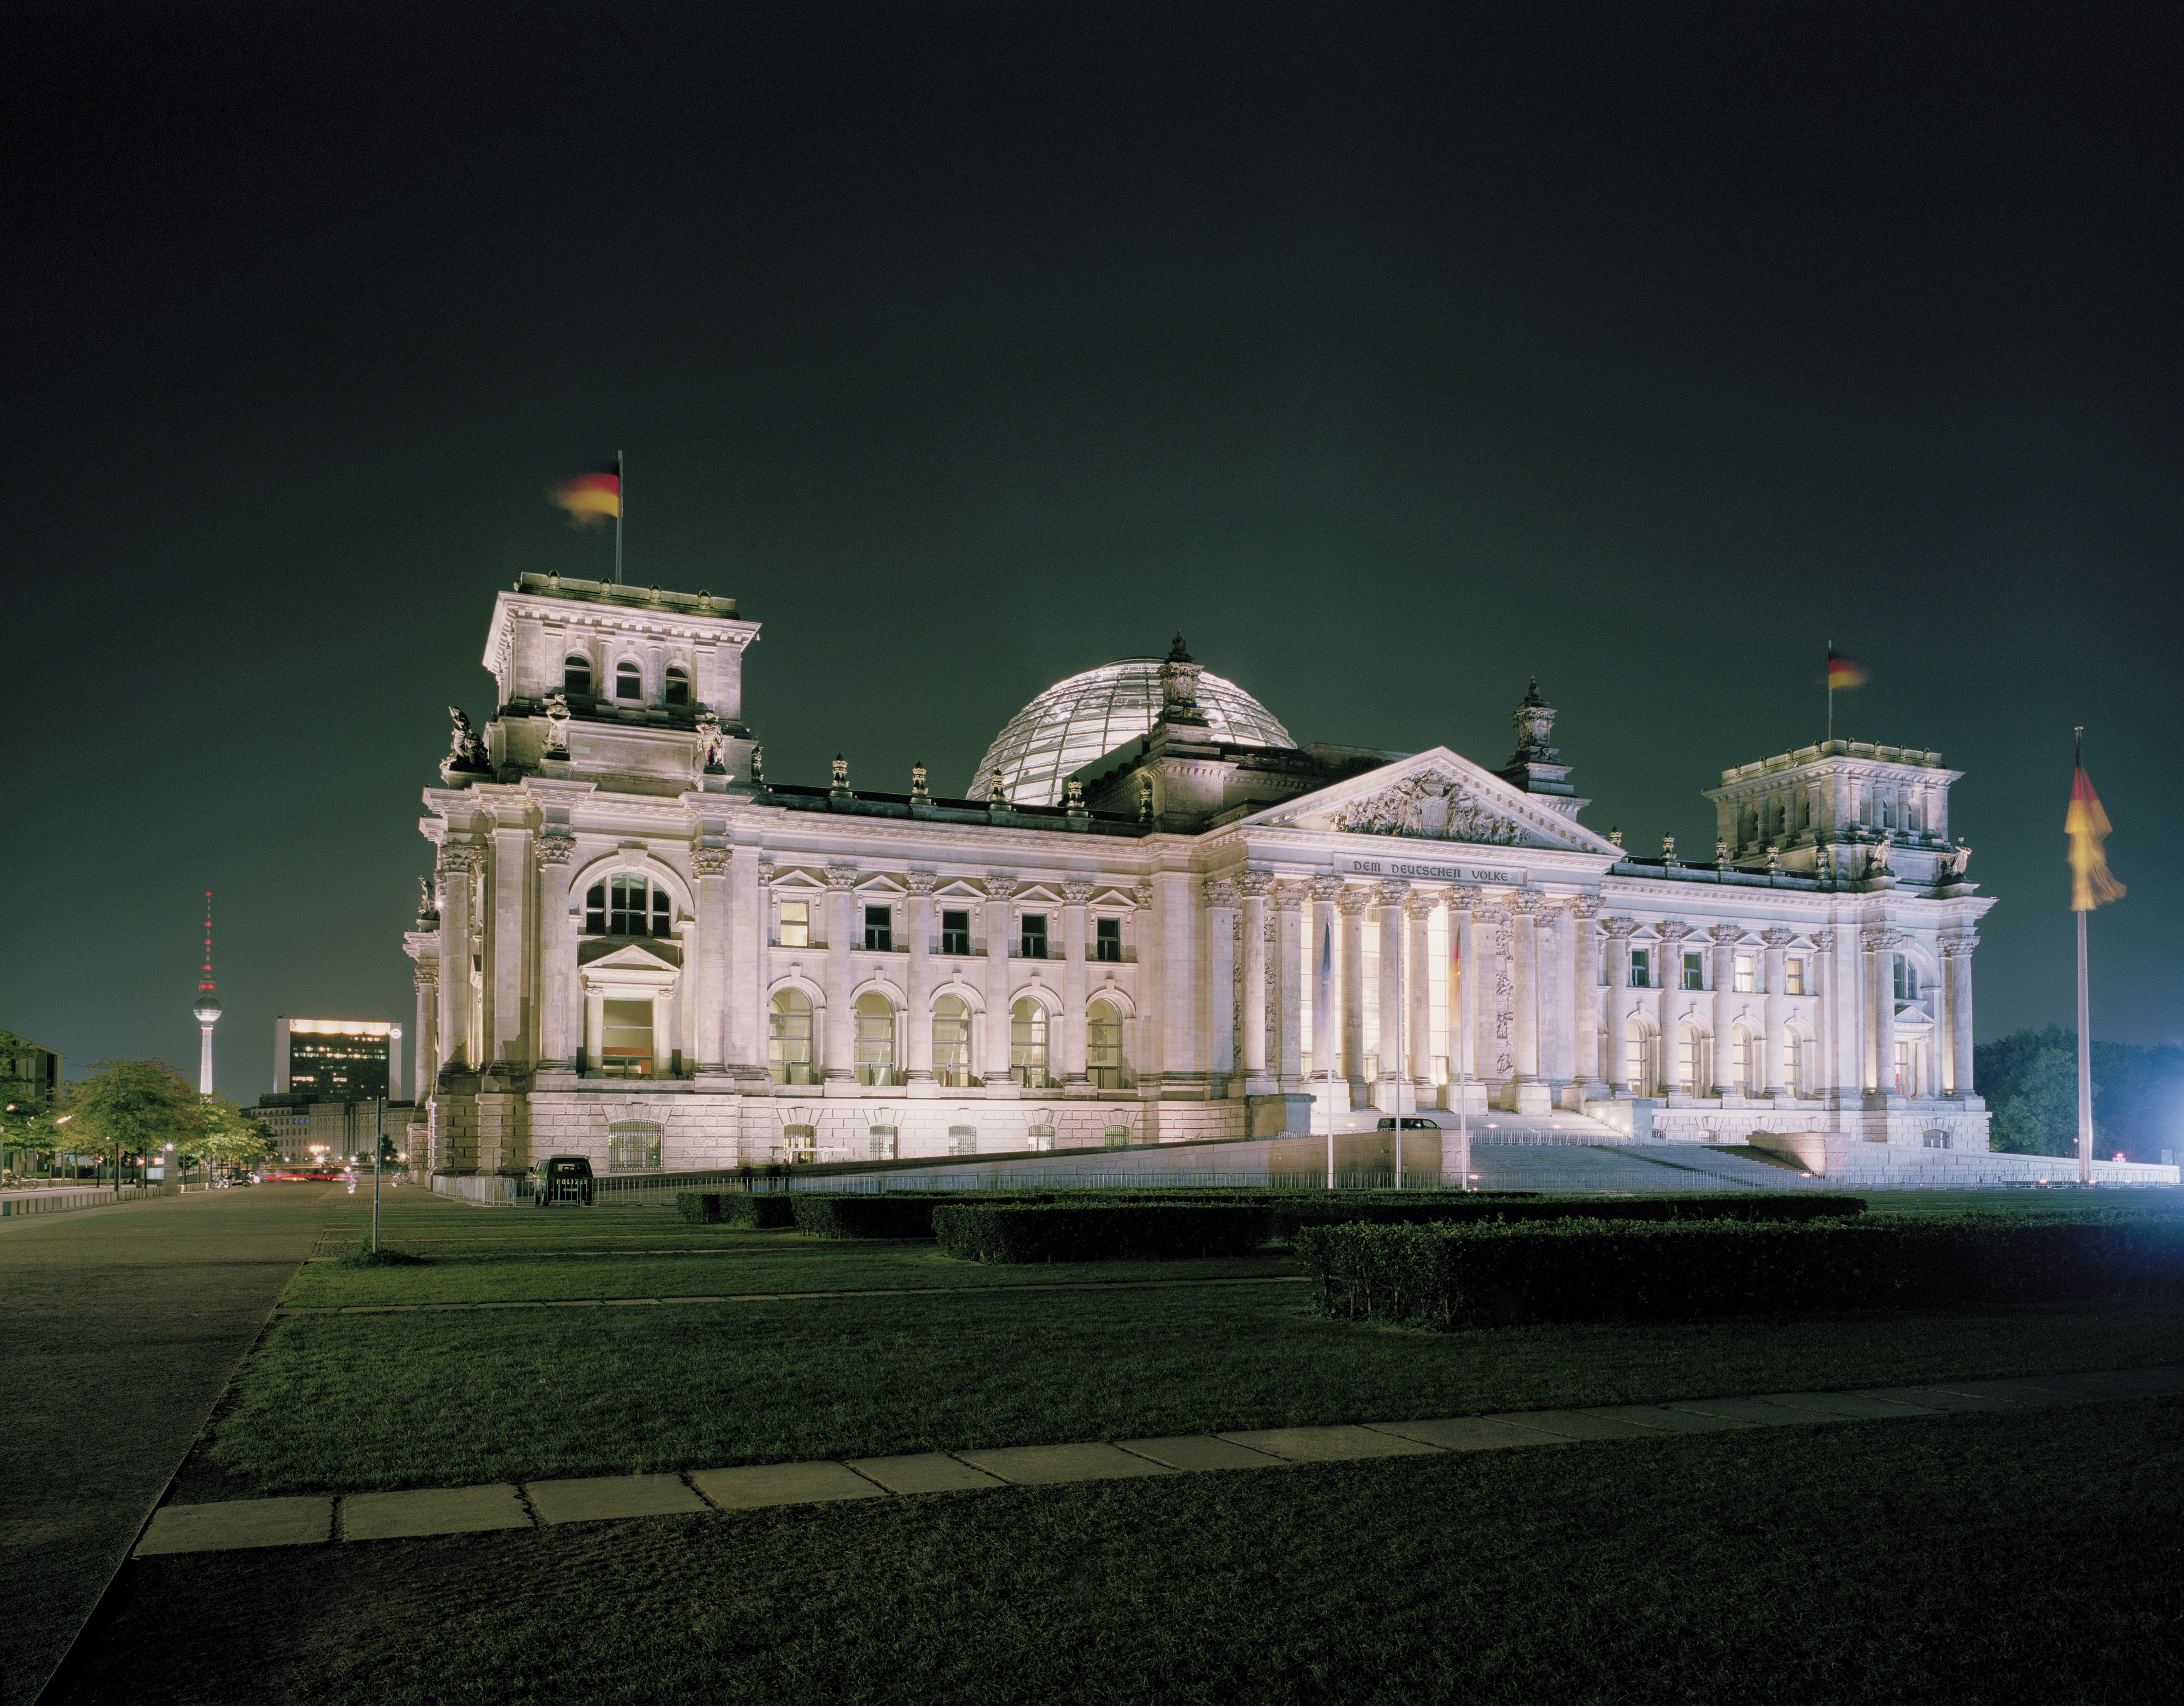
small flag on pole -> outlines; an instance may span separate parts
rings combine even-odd
[[[549,499],[568,512],[572,527],[588,527],[610,518],[619,520],[621,514],[621,480],[619,469],[589,471],[551,488]]]
[[[1830,649],[1827,659],[1827,683],[1830,690],[1854,688],[1863,685],[1867,678],[1867,672],[1857,663]]]
[[[2122,898],[2127,891],[2109,872],[2103,844],[2111,828],[2083,766],[2075,767],[2072,791],[2064,827],[2070,843],[2068,859],[2073,872],[2072,910],[2081,912]]]

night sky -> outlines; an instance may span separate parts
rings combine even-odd
[[[72,0],[0,13],[7,207],[8,649],[17,672],[4,834],[18,922],[0,940],[0,1024],[90,1063],[164,1054],[190,1066],[200,897],[218,894],[220,1089],[247,1101],[271,1087],[274,1015],[410,1019],[406,928],[431,850],[415,829],[456,705],[492,714],[480,654],[493,594],[522,571],[606,573],[611,537],[568,530],[544,488],[620,449],[628,454],[627,578],[735,596],[765,632],[749,657],[746,704],[774,780],[821,783],[838,750],[858,786],[902,791],[914,761],[954,793],[1009,715],[1059,677],[1185,636],[1200,661],[1261,696],[1299,739],[1506,759],[1511,709],[1536,672],[1593,828],[1710,858],[1719,772],[1822,738],[1828,641],[1872,672],[1837,707],[1838,737],[1935,749],[1967,774],[1951,806],[1993,911],[1976,963],[1979,1035],[2071,1018],[2073,965],[2063,833],[2073,724],[2082,723],[2128,899],[2092,919],[2098,1036],[2184,1042],[2178,895],[2157,850],[2178,841],[2184,365],[2179,346],[2181,15],[2174,6],[1372,5],[1034,3],[119,5]]]

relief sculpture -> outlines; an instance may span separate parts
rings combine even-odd
[[[1340,831],[1497,845],[1517,845],[1524,834],[1520,826],[1489,808],[1458,779],[1437,771],[1406,778],[1379,793],[1346,806],[1336,817],[1334,827]]]

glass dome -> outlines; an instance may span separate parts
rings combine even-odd
[[[1113,662],[1067,678],[1045,691],[1015,716],[991,744],[965,796],[985,798],[993,771],[1000,769],[1006,795],[1017,805],[1051,806],[1061,803],[1065,778],[1087,764],[1151,729],[1162,708],[1161,659],[1137,658]],[[1198,706],[1215,739],[1233,744],[1288,747],[1295,744],[1287,729],[1251,694],[1211,672],[1201,671],[1196,689]]]

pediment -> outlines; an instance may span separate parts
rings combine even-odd
[[[672,943],[643,938],[597,938],[580,940],[577,962],[586,970],[601,969],[656,971],[681,968],[682,958],[679,947]]]
[[[1241,820],[1245,824],[1488,846],[1560,850],[1621,857],[1616,845],[1443,746],[1409,756]]]

